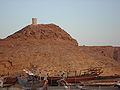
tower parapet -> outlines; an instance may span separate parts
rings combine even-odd
[[[32,25],[37,25],[37,18],[32,18]]]

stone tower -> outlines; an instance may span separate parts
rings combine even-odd
[[[32,25],[37,25],[37,18],[32,18]]]

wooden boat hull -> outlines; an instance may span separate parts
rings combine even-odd
[[[7,77],[5,78],[4,79],[4,84],[12,84],[16,83],[17,79],[16,77],[12,78],[13,77]]]
[[[1,80],[0,81],[0,87],[8,87],[13,85],[17,82],[17,78],[15,77],[5,77]]]
[[[76,76],[72,76],[70,77],[64,77],[66,78],[62,77],[48,77],[48,84],[51,85],[56,85],[54,86],[58,85],[58,80],[60,80],[64,78],[65,81],[69,83],[80,83],[81,81],[92,80],[96,78],[96,76],[78,76],[74,77]]]
[[[81,76],[79,77],[71,77],[65,78],[65,82],[66,81],[69,83],[78,83],[82,81],[92,80],[96,78],[96,76]]]
[[[82,81],[88,80],[92,80],[99,76],[102,72],[103,73],[102,67],[95,67],[93,68],[92,68],[80,70],[80,74],[77,74],[77,71],[68,71],[67,73],[67,77],[64,77],[65,73],[63,73],[61,77],[48,77],[48,84],[51,85],[57,85],[57,81],[59,80],[64,79],[64,81],[66,81],[68,83],[78,83]],[[73,76],[69,76],[70,74],[71,72]]]

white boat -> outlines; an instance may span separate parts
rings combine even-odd
[[[18,81],[18,82],[22,87],[24,89],[30,89],[43,88],[47,88],[48,81],[46,80],[48,79],[42,78],[40,77],[35,75],[35,74],[28,70],[24,69],[22,70],[26,73],[22,75],[17,77]]]
[[[119,88],[120,88],[120,82],[118,80],[117,83],[114,85]]]
[[[18,82],[22,87],[24,89],[30,89],[43,88],[47,88],[47,80],[41,80],[33,76],[32,77],[34,78],[29,78],[29,76],[27,77],[22,78],[24,77],[17,77],[18,81]],[[30,75],[30,77],[31,77],[31,76]]]

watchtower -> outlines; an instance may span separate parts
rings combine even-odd
[[[32,25],[37,25],[37,18],[32,18]]]

